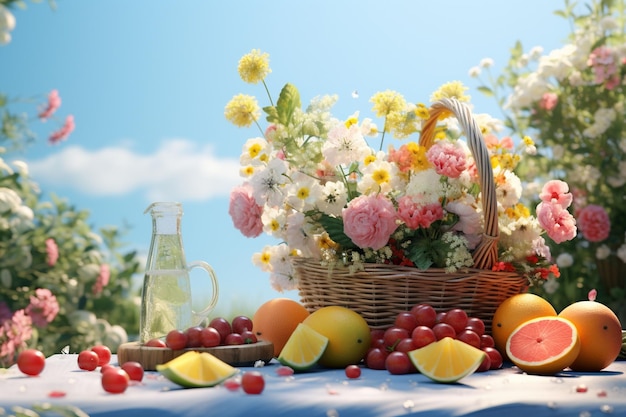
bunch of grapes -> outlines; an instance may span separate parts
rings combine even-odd
[[[146,342],[145,346],[165,348],[169,348],[173,350],[178,350],[188,348],[208,348],[220,346],[230,346],[257,343],[257,338],[253,331],[253,320],[246,316],[237,316],[230,322],[226,319],[222,317],[217,317],[211,320],[207,327],[197,326],[191,327],[185,330],[172,329],[166,336],[164,341],[160,339],[153,339]]]
[[[495,349],[493,337],[485,332],[485,324],[481,319],[469,316],[463,309],[455,308],[438,313],[430,304],[417,304],[409,311],[399,313],[396,317],[393,325],[386,329],[375,329],[371,331],[372,339],[371,346],[365,358],[365,365],[372,369],[386,370],[393,374],[403,374],[417,372],[407,353],[447,337],[453,337],[485,352],[485,359],[477,371],[481,372],[502,367],[503,359],[499,351]]]

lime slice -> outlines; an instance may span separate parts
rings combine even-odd
[[[279,362],[296,370],[301,371],[309,369],[317,363],[325,351],[328,345],[329,339],[305,324],[299,323],[285,344],[278,357]]]
[[[449,383],[455,382],[476,371],[484,359],[486,353],[466,343],[446,336],[445,338],[408,353],[409,357],[418,370],[423,374],[436,382]]]
[[[169,380],[177,384],[187,388],[200,387],[210,387],[218,384],[236,374],[238,370],[207,352],[188,351],[164,364],[157,365],[156,369]]]

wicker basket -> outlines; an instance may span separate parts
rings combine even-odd
[[[306,259],[295,259],[294,265],[301,300],[304,306],[311,312],[325,306],[338,305],[347,307],[361,314],[372,328],[383,328],[391,326],[398,312],[410,310],[415,304],[428,303],[441,312],[454,307],[463,308],[469,315],[481,318],[490,331],[493,314],[502,301],[513,295],[527,291],[529,281],[515,273],[491,271],[498,259],[497,244],[499,235],[496,192],[490,159],[481,132],[468,107],[455,99],[442,99],[431,106],[429,119],[424,122],[419,144],[428,147],[432,146],[437,120],[443,115],[453,114],[457,118],[467,137],[468,145],[476,163],[481,188],[484,223],[484,235],[473,253],[474,267],[453,274],[437,268],[422,270],[412,267],[383,264],[366,264],[365,270],[350,273],[347,268],[329,268],[314,260]]]

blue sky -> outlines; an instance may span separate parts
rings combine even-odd
[[[562,1],[494,0],[407,1],[337,0],[271,1],[154,0],[113,1],[58,0],[56,12],[46,5],[29,2],[26,10],[13,10],[17,23],[10,44],[0,48],[0,91],[12,97],[43,96],[57,88],[63,101],[58,116],[75,115],[76,128],[67,142],[51,147],[45,141],[53,125],[36,126],[38,142],[17,158],[26,160],[42,190],[68,199],[77,208],[90,210],[93,226],[130,225],[124,239],[127,249],[136,248],[144,254],[150,242],[151,220],[143,211],[152,201],[181,201],[185,211],[182,226],[187,261],[204,259],[214,267],[221,286],[218,308],[227,311],[232,304],[253,308],[274,297],[285,296],[298,299],[297,292],[280,294],[271,289],[266,275],[251,265],[251,255],[274,240],[264,237],[249,240],[238,233],[227,214],[229,189],[240,183],[238,158],[245,140],[259,132],[232,127],[223,116],[224,105],[238,92],[257,96],[262,105],[268,104],[262,86],[244,84],[236,72],[239,57],[255,48],[269,53],[272,72],[266,80],[275,98],[286,81],[298,86],[304,104],[319,94],[339,94],[333,115],[343,119],[358,109],[365,115],[371,110],[369,99],[374,92],[388,89],[400,91],[409,101],[428,102],[431,93],[446,81],[459,80],[468,86],[476,112],[500,115],[494,103],[476,91],[477,81],[470,78],[467,71],[487,56],[495,60],[495,72],[502,69],[516,40],[521,40],[526,50],[541,44],[547,51],[561,46],[569,31],[566,21],[553,15],[554,10],[563,6]],[[192,283],[197,305],[207,298],[204,277],[194,275]],[[358,99],[350,94],[357,89]]]

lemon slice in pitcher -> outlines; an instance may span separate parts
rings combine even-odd
[[[214,386],[224,381],[237,373],[237,369],[219,359],[207,352],[188,351],[164,364],[157,365],[156,369],[169,380],[177,384],[187,388],[202,387],[209,387]]]
[[[446,336],[445,338],[408,353],[409,357],[418,370],[423,374],[436,382],[449,383],[455,382],[468,375],[476,371],[484,359],[486,353],[481,350],[463,342]]]
[[[295,370],[301,371],[309,369],[317,363],[325,351],[330,340],[306,324],[299,323],[289,338],[278,357],[278,361],[284,365],[289,366]]]

